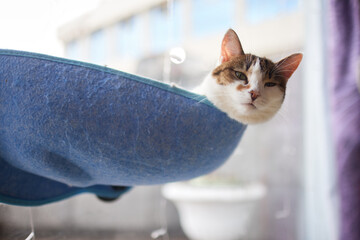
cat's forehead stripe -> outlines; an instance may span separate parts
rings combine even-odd
[[[245,54],[246,69],[246,70],[250,70],[249,69],[254,63],[256,63],[256,61],[257,57],[253,55],[247,54],[246,56]]]
[[[262,71],[266,71],[269,67],[269,61],[267,59],[263,58],[261,58],[260,61],[260,66]]]

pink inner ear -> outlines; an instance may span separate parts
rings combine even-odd
[[[284,77],[284,78],[289,79],[298,67],[302,59],[303,55],[300,53],[296,54],[294,54],[280,61],[276,64],[276,72]]]
[[[221,51],[221,62],[225,62],[229,61],[232,57],[239,56],[244,54],[240,41],[236,33],[231,29],[229,29],[225,35],[222,42]]]

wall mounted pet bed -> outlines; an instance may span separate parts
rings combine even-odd
[[[246,126],[230,119],[225,114],[214,107],[205,97],[152,80],[96,65],[33,53],[10,50],[0,50],[0,202],[9,204],[29,206],[40,205],[63,199],[78,193],[89,192],[104,198],[116,198],[133,186],[157,184],[189,179],[209,172],[220,166],[229,156],[237,145],[244,131]]]

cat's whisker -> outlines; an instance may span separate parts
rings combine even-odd
[[[284,113],[284,110],[280,110],[278,113],[278,117],[282,119],[284,122],[286,127],[289,123],[289,120],[286,113]]]
[[[201,99],[203,100],[197,101],[197,103],[201,103],[207,100],[206,99],[206,98]]]
[[[201,103],[207,100],[207,97],[203,96],[201,97],[195,97],[191,99],[196,101],[196,103]]]

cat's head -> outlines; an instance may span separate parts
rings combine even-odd
[[[236,33],[231,29],[229,29],[222,42],[221,50],[220,65],[215,68],[212,73],[213,85],[207,97],[218,107],[225,112],[232,118],[246,124],[250,124],[263,122],[273,117],[280,108],[283,102],[285,95],[287,82],[302,60],[302,54],[298,53],[287,57],[276,63],[264,58],[258,57],[251,54],[245,54],[243,50],[239,39]]]

